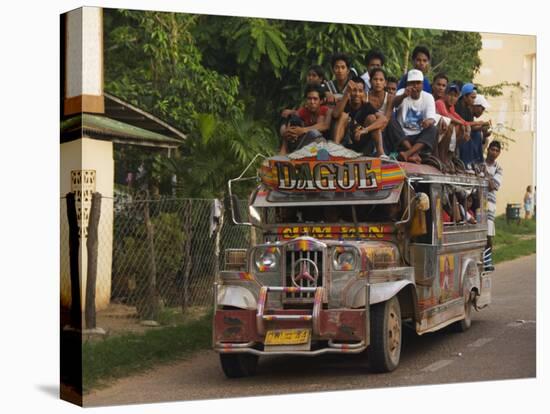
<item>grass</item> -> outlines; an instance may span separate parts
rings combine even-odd
[[[148,331],[143,334],[126,334],[112,337],[99,342],[91,341],[83,343],[82,347],[83,357],[83,387],[86,392],[94,388],[105,386],[111,380],[150,368],[157,363],[183,358],[198,350],[209,348],[211,341],[212,312],[199,319],[187,322],[180,325],[164,327]]]
[[[513,222],[507,223],[504,214],[497,217],[495,222],[496,228],[496,235],[494,241],[494,250],[493,259],[495,263],[511,260],[519,257],[536,253],[536,220],[522,220],[519,222]]]

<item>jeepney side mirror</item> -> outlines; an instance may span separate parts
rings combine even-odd
[[[240,202],[238,198],[235,194],[232,194],[230,199],[231,201],[231,208],[233,221],[237,224],[250,224],[243,221],[242,218],[240,206]]]

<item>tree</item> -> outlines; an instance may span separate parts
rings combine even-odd
[[[240,95],[247,105],[247,111],[256,119],[260,118],[275,124],[281,108],[294,107],[300,103],[308,66],[318,64],[324,66],[327,77],[331,78],[330,59],[335,52],[343,52],[349,55],[353,65],[361,75],[365,69],[365,55],[370,48],[380,49],[386,56],[385,68],[390,75],[401,76],[411,65],[411,55],[415,45],[426,44],[432,50],[434,70],[445,70],[453,77],[466,81],[471,80],[480,63],[477,53],[481,47],[481,39],[478,33],[457,32],[428,29],[418,29],[361,25],[236,17],[200,16],[201,24],[196,26],[193,32],[198,46],[202,52],[206,66],[217,71],[238,76],[240,80]],[[278,39],[267,46],[263,39],[269,38],[268,33]],[[283,58],[270,58],[274,56],[286,56],[286,66]]]
[[[105,24],[105,87],[108,91],[145,109],[185,131],[193,129],[193,114],[204,112],[220,117],[242,116],[244,104],[237,99],[239,84],[239,80],[234,76],[228,76],[206,68],[201,64],[202,54],[195,44],[191,29],[196,23],[199,16],[191,14],[117,10],[106,9],[104,14]]]
[[[478,32],[442,31],[441,33],[425,40],[430,49],[432,54],[431,71],[431,76],[441,72],[446,73],[450,80],[460,80],[464,82],[471,82],[476,74],[479,70],[481,63],[478,53],[482,46],[481,36]]]
[[[183,147],[181,156],[177,158],[166,160],[165,165],[168,171],[175,173],[178,178],[178,194],[183,197],[202,198],[224,197],[228,180],[238,176],[255,155],[259,153],[268,156],[273,154],[273,150],[276,146],[275,135],[272,130],[249,118],[226,120],[218,120],[210,114],[197,114],[195,118],[197,134]]]

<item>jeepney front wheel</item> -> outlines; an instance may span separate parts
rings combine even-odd
[[[371,313],[370,329],[371,341],[367,351],[367,356],[371,370],[375,372],[392,372],[399,364],[402,340],[402,325],[400,305],[396,296],[387,301],[371,306]]]
[[[220,356],[220,360],[223,372],[229,378],[240,378],[249,376],[253,376],[256,372],[258,360],[258,355],[242,353],[231,354],[223,353]]]

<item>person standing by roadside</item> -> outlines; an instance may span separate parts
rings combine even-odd
[[[523,201],[524,201],[525,219],[529,219],[532,217],[533,209],[533,196],[532,189],[531,185],[528,185],[526,191]]]
[[[503,169],[496,161],[501,151],[501,145],[499,141],[492,141],[489,145],[485,162],[485,169],[489,184],[489,191],[487,197],[487,210],[488,232],[486,249],[484,255],[484,260],[485,270],[492,271],[494,267],[492,259],[493,241],[495,234],[496,197],[496,193],[501,186],[503,174]]]

